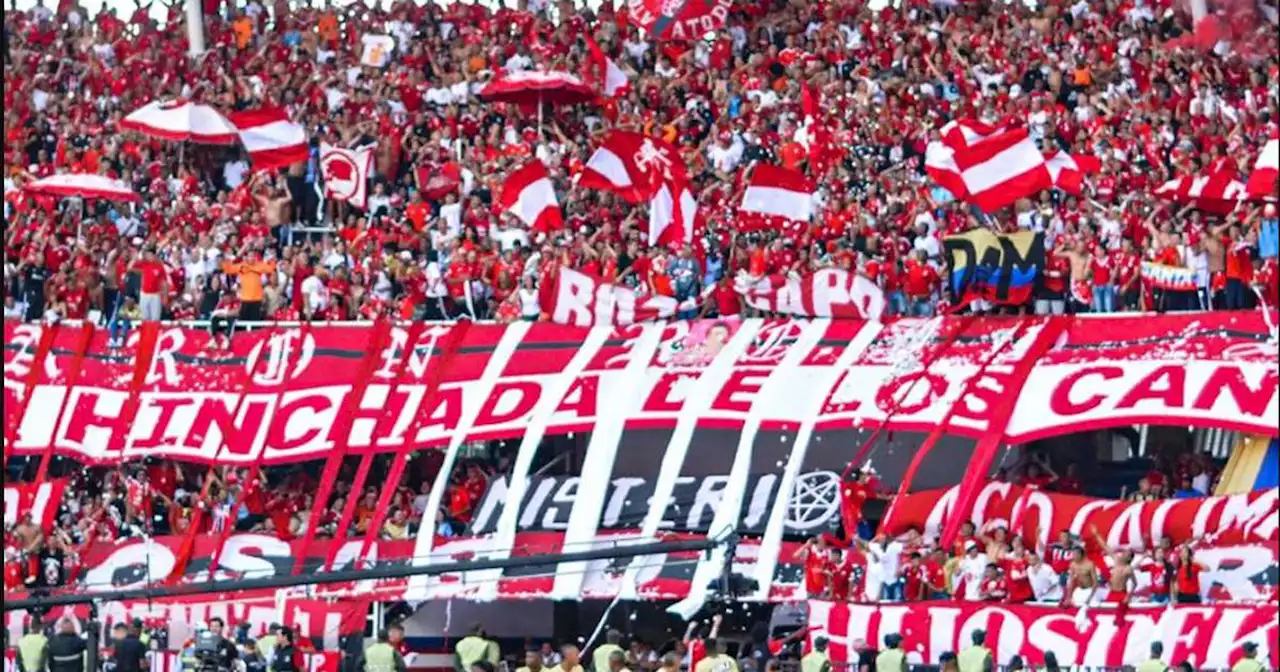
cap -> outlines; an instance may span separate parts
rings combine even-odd
[[[1248,641],[1242,644],[1242,650],[1246,653],[1256,653],[1258,646],[1254,641]]]
[[[974,550],[978,548],[977,542],[973,540],[966,541],[965,548],[966,552],[969,551]]]

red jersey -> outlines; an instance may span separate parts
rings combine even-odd
[[[826,572],[826,559],[821,555],[811,550],[805,559],[804,567],[806,591],[811,596],[819,596],[825,593],[827,577]]]
[[[144,260],[138,262],[135,267],[139,272],[141,276],[140,291],[144,294],[159,294],[167,274],[164,266],[157,261],[150,261]]]
[[[1007,578],[1008,594],[1009,601],[1017,603],[1028,602],[1034,599],[1034,592],[1027,574],[1027,564],[1024,558],[1017,557],[1008,557],[1002,563]]]
[[[846,557],[840,564],[830,563],[828,568],[830,580],[830,599],[834,601],[848,601],[851,597],[854,568],[851,558]]]
[[[1002,576],[994,579],[984,579],[981,585],[980,592],[984,601],[994,602],[1003,600],[1009,596],[1009,587],[1007,582]]]
[[[926,599],[930,596],[926,583],[929,577],[929,569],[927,565],[916,565],[908,564],[903,566],[901,572],[904,584],[904,597],[906,601],[914,601]]]

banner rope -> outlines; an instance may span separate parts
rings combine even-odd
[[[945,548],[952,544],[961,523],[969,517],[968,513],[978,493],[980,484],[986,477],[997,450],[1005,438],[1005,434],[1020,396],[1033,367],[1057,342],[1068,326],[1068,320],[1064,317],[1051,317],[1037,335],[1026,353],[1015,365],[1007,380],[1007,384],[999,401],[992,411],[987,429],[975,450],[960,486],[954,509],[945,524],[939,543]]]
[[[171,585],[182,579],[185,573],[204,522],[206,509],[211,508],[211,503],[208,501],[216,471],[219,467],[216,452],[206,471],[200,495],[193,503],[193,510],[191,523],[176,556],[174,565],[164,583]],[[221,439],[219,450],[225,446],[229,434],[237,431],[235,424],[244,403],[253,388],[258,365],[264,358],[259,350],[260,355],[252,361],[246,363],[238,397],[232,411],[231,420],[231,427],[220,431]],[[210,580],[216,575],[217,565],[211,562],[209,570]],[[270,338],[269,332],[261,341],[264,349]],[[228,336],[229,349],[232,336]],[[228,521],[226,525],[231,525],[233,521]]]
[[[79,380],[83,366],[84,359],[91,345],[95,330],[93,323],[86,321],[81,326],[81,333],[71,370],[68,372],[64,385],[64,393],[56,413],[49,440],[41,459],[34,482],[37,488],[46,481],[52,458],[55,452],[59,428],[71,398],[73,390]]]
[[[903,400],[909,398],[911,393],[923,378],[923,376],[912,381],[904,392],[897,398],[882,420],[878,424],[872,434],[860,447],[842,473],[841,482],[847,480],[856,464],[860,463],[876,443],[879,437],[897,415],[901,408]],[[962,317],[960,326],[956,329],[927,357],[922,360],[919,373],[927,373],[933,364],[951,349],[960,336],[978,319],[978,315],[969,315]],[[852,531],[846,531],[846,536],[850,535]]]
[[[338,445],[331,447],[324,469],[316,496],[313,500],[304,535],[304,547],[310,544],[314,539],[319,520],[319,512],[325,510],[349,447],[349,437],[352,421],[353,409],[358,406],[373,374],[378,360],[389,339],[391,326],[387,319],[379,319],[368,342],[357,380],[338,413],[336,430]],[[295,560],[292,574],[296,575],[303,570],[305,556],[301,556]]]
[[[213,552],[210,557],[210,573],[211,579],[217,570],[225,545],[235,528],[239,508],[244,505],[251,486],[256,478],[259,488],[266,488],[266,480],[262,473],[262,463],[265,456],[266,448],[264,444],[257,453],[251,466],[247,469],[244,481],[228,513],[228,520],[220,532]],[[305,349],[305,344],[311,333],[311,323],[304,323],[301,327],[301,342],[296,351],[296,358],[283,362],[285,377],[276,394],[276,407],[278,407],[288,381],[288,373],[291,369],[291,360],[294,367],[300,359]],[[238,443],[244,428],[234,424],[239,415],[240,409],[238,405],[233,417],[233,431]],[[228,433],[223,432],[219,450],[226,445]],[[242,399],[247,399],[250,395],[246,392]],[[256,372],[257,361],[252,364]]]
[[[346,540],[349,527],[376,454],[376,446],[372,444],[362,457],[334,533],[334,540]],[[388,387],[387,400],[378,421],[380,425],[390,414],[392,407],[391,400],[397,392],[405,370],[424,327],[424,323],[414,322],[406,336],[403,353],[395,371],[394,378]],[[343,544],[334,543],[327,554],[321,571],[329,571],[336,559],[338,553]],[[384,483],[384,488],[394,489],[399,484],[388,481]],[[388,349],[395,347],[394,338],[388,344]]]
[[[896,496],[891,500],[887,510],[880,523],[880,530],[893,530],[892,525],[901,503],[905,498],[915,474],[927,455],[946,432],[955,414],[974,388],[977,381],[983,378],[988,368],[996,361],[1009,345],[1014,344],[1025,333],[1025,325],[1019,322],[1015,329],[1015,333],[1009,338],[998,343],[984,360],[975,374],[967,379],[960,394],[950,405],[942,420],[935,424],[929,435],[917,450],[903,476]]]
[[[369,526],[366,530],[355,563],[363,563],[384,522],[391,498],[402,477],[409,460],[409,453],[417,433],[423,422],[429,415],[431,404],[435,399],[446,372],[450,371],[473,324],[471,321],[463,321],[450,328],[441,345],[439,365],[432,370],[417,413],[406,431],[404,444],[394,453],[393,462],[386,482],[387,486],[382,491]],[[423,534],[422,526],[431,526],[430,534],[434,534],[434,511],[424,511],[418,534]],[[437,478],[448,478],[448,474],[438,474]],[[407,361],[410,350],[404,354]],[[415,342],[411,347],[417,347]]]

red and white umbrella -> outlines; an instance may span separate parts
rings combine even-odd
[[[596,100],[597,92],[576,76],[565,72],[555,71],[519,71],[500,76],[489,82],[479,94],[482,99],[492,102],[504,102],[522,105],[569,105]]]
[[[178,141],[189,141],[206,144],[230,145],[239,141],[238,128],[212,107],[179,99],[167,101],[153,101],[130,113],[121,123],[122,128],[139,132],[149,136]]]
[[[59,174],[37,180],[24,186],[24,190],[31,193],[63,197],[79,197],[89,199],[100,199],[114,201],[140,201],[140,197],[124,182],[101,175],[93,174]]]

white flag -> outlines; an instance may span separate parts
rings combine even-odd
[[[370,145],[356,149],[347,149],[321,143],[320,163],[326,198],[347,202],[360,209],[366,209],[368,192],[368,179],[371,172],[375,145]]]

